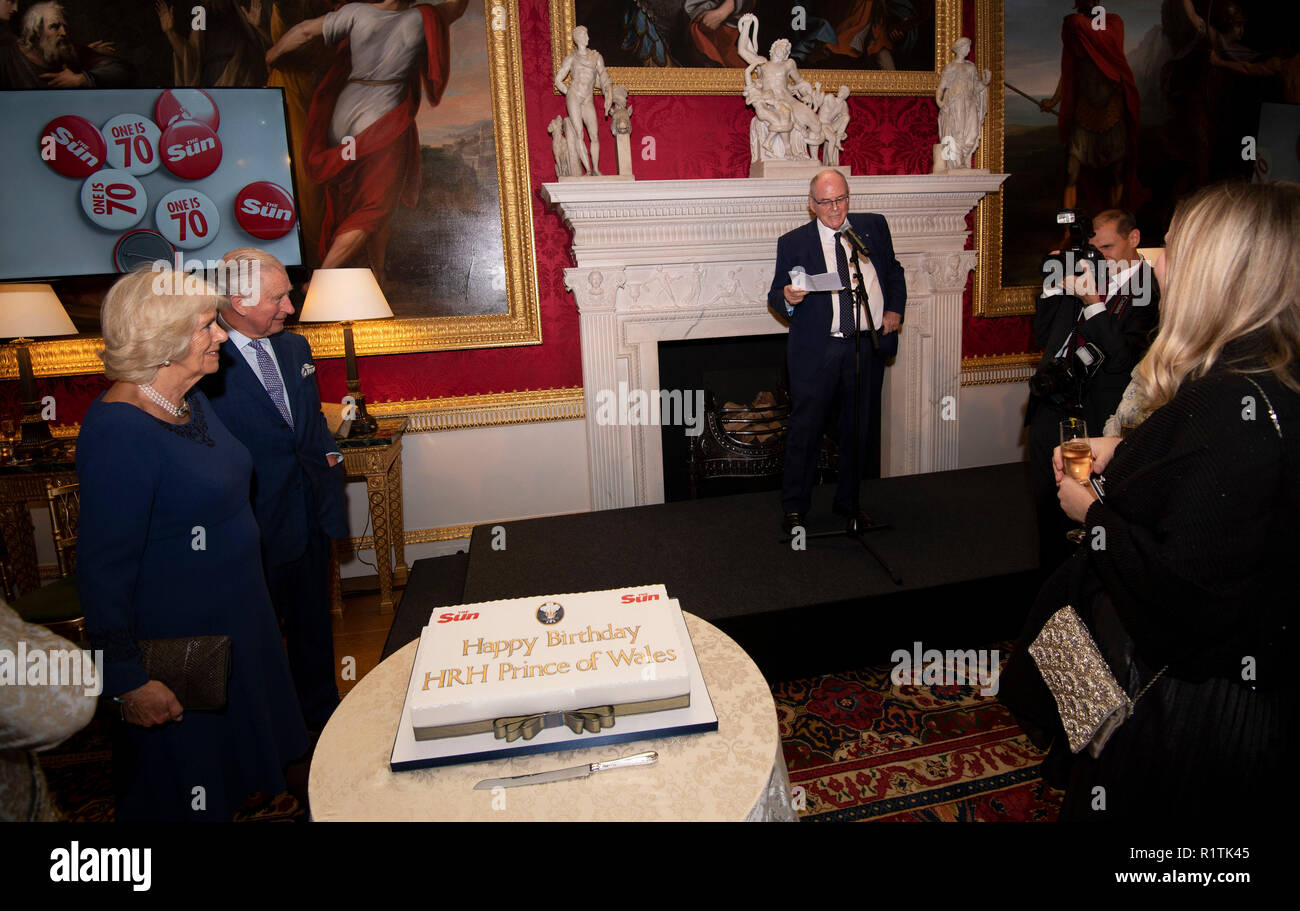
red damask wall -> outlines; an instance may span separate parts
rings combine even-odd
[[[563,269],[572,264],[568,251],[570,236],[559,216],[548,210],[538,191],[541,184],[555,177],[546,123],[562,110],[561,99],[552,89],[548,0],[519,0],[537,269],[543,343],[539,346],[365,357],[358,366],[369,400],[379,402],[582,385],[577,313],[572,297],[563,285]],[[635,136],[654,135],[656,159],[634,161],[638,179],[742,177],[748,172],[748,110],[738,96],[635,96]],[[932,146],[937,140],[937,109],[932,97],[855,97],[849,100],[852,116],[842,161],[859,174],[916,174],[930,171]],[[1028,318],[978,319],[971,317],[970,286],[965,294],[964,356],[1023,352],[1031,348]],[[102,377],[71,377],[40,380],[40,395],[55,394],[60,422],[78,422],[89,403],[107,385]],[[323,398],[338,400],[346,393],[342,359],[320,360],[318,370]],[[0,383],[0,414],[16,414],[16,383]],[[602,144],[604,171],[616,172],[613,142]],[[964,33],[974,35],[973,1],[967,0],[964,11]]]

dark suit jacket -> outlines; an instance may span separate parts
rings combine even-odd
[[[906,303],[906,292],[904,272],[894,253],[891,235],[885,218],[880,214],[848,214],[849,224],[867,246],[871,263],[875,268],[884,300],[884,309],[903,315]],[[788,347],[791,370],[797,370],[800,364],[819,363],[830,333],[833,308],[830,292],[808,293],[788,317],[790,327]],[[778,241],[775,273],[768,297],[769,307],[784,317],[787,312],[782,289],[790,283],[789,272],[796,265],[801,266],[810,274],[819,274],[827,271],[816,220],[786,233]],[[898,332],[879,336],[881,358],[889,359],[898,352]]]
[[[1133,369],[1146,352],[1158,323],[1159,290],[1153,271],[1144,262],[1139,268],[1142,277],[1135,274],[1129,284],[1107,299],[1107,309],[1080,324],[1082,336],[1102,349],[1105,358],[1098,372],[1083,386],[1084,414],[1090,433],[1099,435],[1106,420],[1115,411],[1130,380]],[[1067,295],[1056,295],[1051,297],[1039,296],[1034,323],[1035,343],[1043,347],[1040,369],[1054,358],[1075,327],[1080,301]],[[1025,424],[1031,423],[1043,400],[1031,394]]]
[[[294,427],[288,427],[253,369],[231,340],[221,345],[221,370],[203,380],[203,388],[222,422],[249,450],[253,458],[252,506],[261,531],[263,556],[268,567],[288,562],[303,554],[313,524],[333,539],[349,536],[342,465],[329,467],[326,453],[339,451],[323,417],[310,348],[305,338],[284,330],[268,339],[282,372]]]

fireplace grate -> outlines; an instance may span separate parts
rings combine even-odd
[[[726,402],[720,407],[712,390],[705,389],[706,404],[702,432],[691,438],[688,455],[688,473],[691,498],[698,498],[700,482],[713,478],[749,478],[779,475],[783,471],[787,427],[790,409],[788,393],[783,389],[759,392],[749,404]],[[834,473],[837,462],[837,445],[829,436],[823,436],[818,462],[819,483]]]

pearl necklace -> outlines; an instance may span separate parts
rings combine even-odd
[[[179,406],[174,405],[167,399],[147,384],[137,384],[143,393],[156,404],[174,417],[185,417],[189,412],[188,403],[183,400]]]

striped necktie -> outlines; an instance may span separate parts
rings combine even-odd
[[[288,407],[285,389],[282,380],[270,355],[264,348],[262,339],[252,339],[250,345],[256,354],[258,364],[265,388],[271,399],[289,427],[293,427],[293,421]]]

